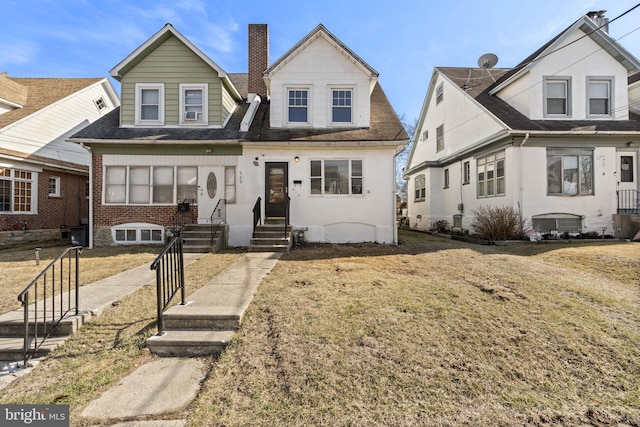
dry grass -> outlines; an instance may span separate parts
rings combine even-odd
[[[0,250],[0,269],[3,273],[0,277],[0,314],[20,308],[17,296],[50,262],[61,254],[68,246],[60,246],[44,247],[40,252],[40,266],[35,265],[35,246],[23,245],[17,248]],[[80,257],[81,273],[81,286],[101,279],[139,265],[152,262],[161,249],[157,246],[138,246],[84,249]]]
[[[264,282],[249,311],[242,332],[218,363],[190,415],[192,425],[271,425],[567,425],[623,423],[639,425],[640,327],[639,245],[623,243],[592,246],[547,245],[515,247],[479,247],[405,233],[399,248],[370,245],[343,247],[330,245],[294,251],[280,262]]]
[[[188,418],[191,426],[426,425],[454,426],[463,425],[640,425],[640,248],[640,244],[612,242],[601,244],[527,244],[511,247],[477,246],[404,231],[398,248],[381,245],[320,245],[297,248],[281,259],[261,286],[233,343],[213,365],[198,399],[178,417]],[[82,425],[77,416],[90,401],[151,357],[143,350],[144,340],[153,330],[152,290],[142,289],[83,329],[37,369],[0,392],[0,402],[71,403],[73,425]],[[186,277],[208,275],[219,258],[199,262],[200,273]],[[237,258],[237,253],[211,256]]]

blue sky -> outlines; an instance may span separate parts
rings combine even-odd
[[[331,32],[380,73],[379,80],[397,113],[410,122],[418,116],[433,68],[437,66],[477,66],[477,58],[490,51],[499,57],[498,67],[512,67],[587,12],[593,10],[607,10],[606,16],[611,20],[635,6],[638,1],[540,0],[535,1],[487,0],[483,2],[464,0],[435,1],[423,0],[368,1],[356,0],[237,0],[231,1],[201,0],[3,0],[0,16],[0,70],[14,77],[107,77],[111,69],[165,24],[170,23],[227,72],[247,72],[247,26],[251,23],[269,24],[271,63],[278,58],[320,23],[324,24]],[[610,24],[610,34],[635,56],[640,58],[640,7]],[[120,86],[112,79],[117,92]]]

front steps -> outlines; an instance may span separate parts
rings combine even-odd
[[[216,252],[226,247],[226,236],[227,232],[225,224],[214,224],[213,226],[209,224],[186,224],[180,232],[180,237],[186,242],[183,246],[183,252],[188,253],[211,253]],[[212,229],[213,231],[213,242],[212,239]]]
[[[249,252],[288,252],[292,245],[292,227],[287,225],[285,233],[285,229],[284,222],[280,223],[267,220],[264,225],[257,226],[253,237],[250,242]]]

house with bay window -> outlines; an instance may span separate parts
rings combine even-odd
[[[269,63],[268,25],[254,24],[248,26],[248,71],[229,74],[169,23],[112,69],[110,74],[121,83],[121,107],[69,139],[91,149],[91,244],[162,243],[167,235],[181,229],[182,236],[197,225],[217,230],[229,246],[250,246],[258,239],[256,225],[284,223],[311,242],[395,242],[395,157],[406,145],[409,139],[379,83],[377,72],[320,24],[273,63]]]
[[[475,212],[480,206],[511,207],[520,211],[531,226],[540,228],[542,233],[595,233],[630,238],[640,229],[640,213],[638,152],[640,145],[640,62],[608,33],[608,22],[601,11],[584,15],[513,68],[496,68],[497,57],[492,54],[482,55],[476,68],[454,67],[436,67],[433,72],[416,130],[412,148],[403,172],[409,187],[408,213],[410,226],[417,229],[429,229],[435,221],[445,220],[455,227],[469,229]]]
[[[106,78],[16,78],[0,72],[0,232],[22,230],[40,230],[39,235],[60,238],[71,227],[87,224],[89,215],[88,192],[90,155],[85,148],[64,140],[119,106],[119,100],[113,88]]]

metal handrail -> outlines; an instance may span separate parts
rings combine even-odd
[[[287,237],[287,233],[290,222],[290,204],[291,198],[287,195],[285,202],[285,218],[284,231],[284,235],[285,239]]]
[[[218,228],[214,227],[214,217],[217,211],[218,213],[218,219],[221,221],[215,224],[226,224],[226,199],[220,199],[216,205],[216,206],[212,212],[210,218],[210,231],[211,245],[213,246],[214,241],[217,235]]]
[[[183,248],[184,240],[176,236],[166,245],[151,265],[150,269],[156,271],[157,312],[158,335],[161,335],[163,331],[163,323],[162,314],[167,308],[179,290],[181,293],[181,305],[185,305],[184,265]]]
[[[258,198],[253,208],[253,235],[255,238],[256,227],[258,223],[262,224],[261,202],[261,197],[258,197]]]
[[[18,296],[18,300],[22,303],[24,327],[23,360],[23,368],[27,368],[28,362],[37,352],[47,338],[49,338],[65,316],[71,312],[75,315],[79,315],[79,257],[83,250],[83,246],[69,247],[50,263]],[[72,275],[72,252],[74,252],[75,263]],[[39,297],[42,297],[42,311],[39,310]],[[68,262],[65,281],[65,258]],[[59,262],[59,278],[56,273],[56,266]],[[72,304],[72,290],[76,292]],[[67,296],[65,302],[65,283]],[[33,314],[33,319],[30,319],[30,314]],[[49,313],[48,302],[51,306]],[[60,291],[56,296],[56,290]]]
[[[617,213],[640,213],[640,192],[636,190],[616,190],[617,200]]]

